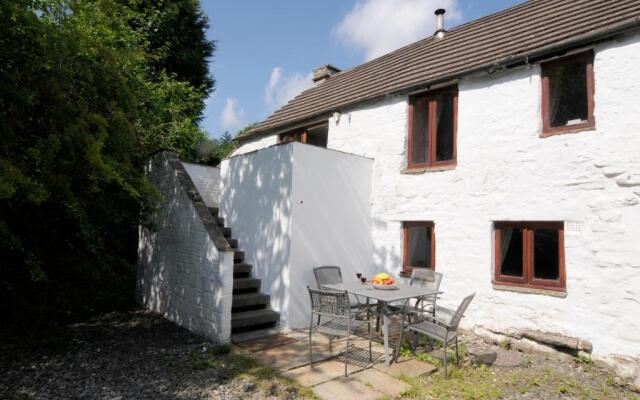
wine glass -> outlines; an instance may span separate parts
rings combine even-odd
[[[363,285],[366,283],[366,278],[365,276],[361,276],[360,279]]]
[[[357,279],[360,280],[362,276],[362,273],[358,272],[357,274],[356,272]]]

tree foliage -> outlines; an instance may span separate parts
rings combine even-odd
[[[197,125],[204,99],[213,82],[204,71],[169,67],[178,65],[171,52],[151,47],[155,40],[165,40],[167,49],[177,49],[185,38],[154,38],[144,26],[154,26],[157,21],[138,9],[114,0],[4,0],[0,5],[0,174],[0,306],[5,322],[32,321],[63,321],[79,318],[95,311],[125,306],[132,301],[137,243],[137,227],[154,197],[154,191],[144,176],[142,167],[145,156],[159,149],[174,149],[182,158],[192,155],[205,134]],[[194,30],[204,29],[202,15],[196,12],[190,20]],[[198,59],[192,64],[205,65],[210,51],[192,52]],[[187,1],[193,12],[198,10],[195,2]]]

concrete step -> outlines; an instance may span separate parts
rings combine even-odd
[[[224,238],[231,238],[231,228],[226,227],[222,227],[224,228],[221,228],[224,236],[226,237]]]
[[[243,342],[257,339],[278,334],[280,333],[280,328],[274,326],[274,327],[250,331],[246,331],[242,333],[236,333],[231,335],[231,341],[234,343],[239,343]]]
[[[279,313],[268,309],[264,309],[262,310],[255,310],[236,313],[232,313],[231,319],[232,333],[243,331],[254,330],[250,328],[263,329],[268,325],[275,324],[279,321]]]
[[[237,239],[232,238],[228,238],[227,241],[231,248],[236,249],[238,248],[238,243]]]
[[[259,291],[261,284],[260,279],[250,278],[239,278],[233,280],[233,294],[250,293]]]
[[[215,219],[218,225],[222,227],[224,226],[224,219],[225,218],[217,216],[219,217],[215,217]]]
[[[239,262],[234,264],[234,279],[239,278],[249,278],[252,270],[252,265],[247,263],[241,262]]]
[[[236,250],[234,253],[234,262],[238,263],[243,261],[245,253],[242,251]]]
[[[241,309],[248,308],[257,308],[261,306],[264,308],[270,303],[270,296],[262,293],[249,293],[245,294],[241,294],[233,295],[232,300],[232,312],[236,312]]]
[[[217,217],[219,212],[219,209],[216,207],[208,207],[209,210],[214,217]]]

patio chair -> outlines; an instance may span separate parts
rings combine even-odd
[[[447,354],[446,349],[450,344],[455,343],[456,365],[459,361],[458,342],[457,332],[459,324],[467,308],[476,294],[474,293],[464,298],[456,310],[448,309],[444,307],[438,307],[434,310],[435,314],[428,312],[423,315],[425,319],[410,324],[406,327],[409,331],[413,331],[417,335],[424,335],[431,339],[437,340],[443,342],[443,348],[444,358],[443,362],[444,366],[444,376],[447,377]],[[396,360],[402,343],[405,325],[403,316],[401,324],[400,337],[396,354]]]
[[[348,376],[347,366],[348,360],[350,337],[356,330],[364,325],[367,325],[369,337],[369,360],[372,361],[372,334],[370,313],[366,311],[367,319],[355,319],[358,315],[352,311],[347,292],[335,291],[330,291],[314,289],[307,286],[309,292],[311,303],[311,313],[309,331],[309,351],[310,367],[313,368],[312,347],[312,336],[313,332],[317,332],[329,335],[329,348],[332,352],[332,340],[334,336],[342,337],[346,336],[346,348],[344,353],[345,365],[345,377]],[[317,316],[317,322],[314,327],[315,316]]]
[[[317,287],[320,290],[333,290],[325,287],[326,285],[343,283],[341,268],[338,266],[321,266],[313,269]],[[355,299],[356,302],[350,301],[350,305],[352,309],[363,309],[372,305],[367,301],[363,303],[358,296],[352,296],[351,299]]]

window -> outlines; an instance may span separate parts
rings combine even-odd
[[[564,237],[564,228],[562,222],[495,222],[495,268],[494,283],[506,285],[544,289],[565,290]]]
[[[594,86],[593,63],[593,53],[589,52],[542,64],[542,102],[543,136],[550,136],[555,134],[579,131],[595,127],[594,110]]]
[[[326,148],[328,140],[328,125],[325,124],[301,129],[280,134],[279,139],[279,143],[287,143],[295,141],[312,145]]]
[[[435,269],[435,239],[434,226],[433,222],[405,222],[403,225],[403,269],[402,273],[406,275],[410,275],[413,268],[426,268]]]
[[[456,161],[457,100],[457,86],[411,97],[409,107],[408,169],[455,165]]]

